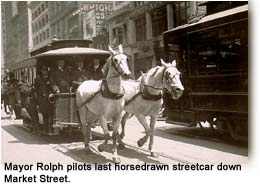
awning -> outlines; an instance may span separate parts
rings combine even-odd
[[[78,47],[74,47],[72,48],[64,48],[52,50],[45,52],[35,56],[36,58],[50,56],[60,56],[77,55],[100,55],[109,56],[110,54],[110,52],[108,51],[98,49],[90,48]]]
[[[175,31],[184,29],[195,26],[195,25],[199,25],[204,23],[216,20],[222,18],[226,17],[240,13],[242,13],[248,11],[248,5],[244,5],[239,7],[238,7],[224,11],[220,12],[210,15],[204,17],[197,22],[195,23],[182,25],[164,32],[164,34],[167,34]]]

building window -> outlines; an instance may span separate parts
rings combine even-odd
[[[49,30],[48,28],[46,31],[46,35],[48,39],[50,37]]]
[[[42,17],[42,25],[44,28],[45,24],[45,17]]]
[[[43,12],[45,10],[44,3],[41,5],[41,11]]]
[[[167,16],[166,12],[167,14],[166,7],[164,6],[153,10],[151,14],[152,22],[152,28],[153,36],[157,36],[161,34],[165,31],[167,30]]]
[[[124,39],[124,43],[126,43],[127,45],[128,41],[127,30],[128,30],[127,28],[127,24],[124,24],[123,27]]]
[[[17,15],[18,13],[18,11],[17,2],[14,2],[13,0],[12,5],[12,15],[13,17]]]
[[[56,26],[57,30],[57,36],[60,37],[60,26],[59,21]]]
[[[143,16],[137,17],[139,18],[135,20],[136,30],[136,41],[142,41],[146,40],[146,22],[145,15],[141,15]]]
[[[32,24],[32,33],[34,33],[34,24]]]
[[[34,15],[34,20],[37,16],[37,10],[35,10]]]
[[[175,5],[175,11],[176,17],[175,15],[176,21],[175,19],[176,25],[177,26],[178,26],[188,23],[189,16],[192,16],[190,15],[191,7],[191,3],[194,3],[192,2],[177,2]]]
[[[40,32],[39,37],[39,44],[42,40],[42,34]]]
[[[39,25],[39,29],[41,29],[42,25],[42,23],[41,18],[38,23]]]
[[[123,44],[123,28],[121,27],[117,27],[113,29],[113,44],[118,44],[116,45],[120,44]]]

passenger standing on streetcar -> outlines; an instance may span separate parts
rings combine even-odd
[[[53,125],[54,108],[53,104],[49,101],[49,97],[53,92],[53,85],[50,80],[48,68],[45,66],[41,66],[39,75],[40,74],[39,78],[36,78],[35,83],[35,89],[37,97],[37,105],[39,122],[40,124],[43,123],[43,125],[42,130],[44,134],[49,134],[53,132],[52,124]],[[43,122],[41,122],[41,114],[43,118]]]
[[[51,70],[51,75],[50,77],[52,82],[56,87],[57,85],[58,90],[55,92],[59,93],[62,93],[69,92],[69,87],[70,89],[69,83],[67,79],[68,79],[68,75],[66,71],[65,66],[64,60],[59,60],[57,64],[57,68],[52,71]]]
[[[85,82],[83,81],[88,80],[87,74],[87,70],[85,69],[83,61],[79,61],[76,63],[77,67],[75,71],[75,73],[76,81],[81,82]]]
[[[30,99],[31,87],[28,81],[27,80],[27,76],[23,71],[21,74],[21,81],[20,79],[18,86],[19,84],[19,89],[21,100],[21,105],[20,109],[21,113],[21,117],[23,118],[25,124],[26,123],[31,121],[31,117],[28,112],[27,109],[29,108],[30,104]]]
[[[25,73],[22,72],[21,76],[21,80],[19,82],[19,88],[21,96],[21,103],[22,107],[26,107],[27,106],[29,102],[29,98],[31,87],[28,81],[27,82],[27,77]]]
[[[106,77],[104,76],[103,75],[102,70],[102,66],[99,60],[100,59],[94,59],[93,65],[91,69],[91,79],[96,80],[101,80],[101,79]]]
[[[72,77],[73,79],[72,83],[73,91],[75,91],[78,86],[83,82],[84,82],[84,81],[89,79],[88,76],[87,70],[85,69],[83,61],[77,61],[76,63],[76,67],[73,71],[73,77]]]

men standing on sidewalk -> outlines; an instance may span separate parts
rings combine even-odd
[[[5,113],[8,114],[9,114],[10,110],[9,105],[8,92],[8,88],[9,74],[9,70],[5,70],[5,72],[2,80],[1,91],[1,101],[2,99],[1,103],[3,104]]]
[[[20,113],[18,108],[17,108],[20,103],[21,105],[21,102],[19,90],[18,85],[18,81],[15,77],[13,72],[10,72],[9,74],[9,78],[7,90],[8,99],[10,106],[10,108],[11,118],[14,119],[13,115],[15,115],[16,119],[19,119],[20,117]]]

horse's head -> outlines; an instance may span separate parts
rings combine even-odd
[[[184,88],[180,79],[180,77],[181,73],[178,70],[176,66],[176,62],[175,60],[171,63],[165,63],[161,58],[161,63],[165,68],[165,70],[163,76],[164,85],[166,89],[170,92],[173,99],[177,99],[181,97],[183,93],[184,89]]]
[[[119,50],[118,52],[114,50],[109,46],[109,51],[111,52],[111,56],[109,57],[108,61],[104,67],[103,70],[106,72],[103,72],[107,74],[109,69],[110,69],[110,75],[115,76],[129,77],[131,73],[128,66],[128,60],[127,56],[123,53],[123,50],[122,45],[119,45]]]

